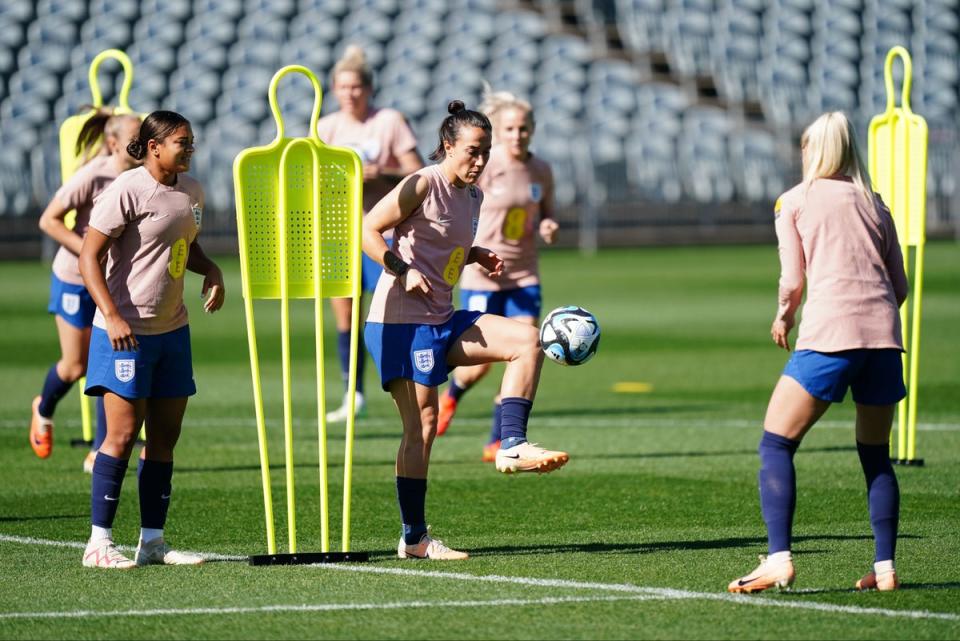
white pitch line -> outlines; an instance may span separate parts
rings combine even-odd
[[[0,543],[16,543],[26,545],[40,545],[54,547],[62,547],[78,549],[86,549],[86,542],[65,541],[61,541],[0,534]],[[210,553],[196,552],[206,560],[221,561],[247,561],[248,557],[239,555],[225,555],[214,553]],[[122,551],[132,552],[136,550],[135,546],[117,545],[116,547]]]
[[[756,420],[739,419],[673,418],[625,417],[616,418],[600,417],[584,414],[571,414],[561,417],[532,418],[534,425],[554,427],[581,427],[587,422],[591,427],[602,428],[637,427],[644,428],[669,427],[705,429],[724,428],[761,430],[762,416],[758,415]],[[211,417],[191,420],[189,416],[183,421],[186,428],[256,427],[255,421],[249,417],[230,418],[226,417]],[[960,423],[937,422],[933,423],[918,423],[917,431],[936,432],[949,432],[960,431]],[[374,428],[400,427],[398,419],[390,418],[366,418],[358,420],[357,425]],[[855,422],[851,421],[822,420],[817,423],[816,428],[837,429],[852,429]],[[20,419],[2,419],[0,423],[0,429],[26,429],[27,425]],[[458,424],[474,426],[489,426],[489,419],[481,418],[458,418]],[[311,428],[316,426],[316,420],[295,417],[293,421],[294,426]],[[60,424],[67,429],[80,428],[79,420],[67,419]],[[280,420],[268,421],[268,429],[280,427]]]
[[[864,616],[880,616],[898,618],[960,621],[960,614],[914,610],[903,610],[840,605],[813,601],[803,601],[709,592],[699,592],[668,588],[648,587],[629,584],[604,583],[516,576],[488,575],[344,564],[317,564],[309,567],[336,571],[440,579],[473,582],[507,584],[630,594],[636,597],[628,600],[701,600],[726,602],[747,606],[785,608]],[[0,542],[82,549],[86,544],[79,542],[61,541],[0,534]],[[372,609],[364,604],[320,604],[312,607],[320,609]],[[248,558],[243,556],[200,553],[206,558],[213,560],[243,561]],[[223,613],[266,611],[256,608],[222,609]],[[171,612],[189,614],[217,613],[221,611],[208,612],[204,608]],[[0,618],[27,618],[27,613],[0,613]],[[496,604],[491,601],[461,602],[479,605]],[[32,613],[41,617],[53,617],[61,613]],[[169,613],[164,610],[128,612],[148,612]],[[563,597],[555,597],[557,603],[563,602]],[[263,606],[285,608],[302,606]],[[90,611],[90,615],[109,614]],[[64,616],[85,616],[68,613]],[[605,600],[618,600],[612,597]]]
[[[109,611],[87,610],[0,613],[0,619],[58,619],[100,617],[147,617],[193,615],[214,615],[289,612],[299,613],[314,612],[389,610],[402,610],[426,608],[465,608],[499,606],[537,606],[605,602],[662,600],[662,597],[650,595],[618,596],[583,596],[545,597],[537,599],[504,599],[449,601],[418,601],[387,603],[338,603],[258,606],[252,607],[232,607],[177,608]]]
[[[869,616],[875,615],[898,618],[923,619],[937,619],[951,621],[960,621],[960,614],[934,612],[923,610],[902,610],[839,605],[821,602],[801,601],[722,593],[700,592],[667,588],[646,587],[629,584],[596,583],[565,580],[493,575],[478,575],[459,573],[350,565],[319,564],[311,567],[348,572],[439,578],[463,581],[500,583],[545,587],[634,593],[657,597],[664,600],[707,600],[729,602],[741,605],[790,608]]]

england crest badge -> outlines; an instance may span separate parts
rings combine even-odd
[[[80,295],[73,293],[63,293],[61,297],[61,306],[65,314],[73,316],[80,310]]]
[[[529,188],[531,201],[538,204],[541,200],[543,195],[542,185],[539,183],[531,183]]]
[[[136,363],[134,359],[119,359],[115,361],[115,376],[120,382],[125,383],[132,381],[135,377]]]
[[[416,367],[420,372],[429,373],[433,370],[435,364],[433,350],[429,349],[425,350],[418,350],[413,353],[414,362]]]

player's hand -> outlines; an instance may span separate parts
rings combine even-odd
[[[540,221],[539,230],[541,237],[547,244],[553,244],[556,239],[556,235],[560,225],[553,218],[545,218]]]
[[[224,302],[225,296],[225,289],[222,272],[216,265],[213,265],[206,275],[203,282],[201,296],[205,298],[204,307],[204,311],[208,313],[214,313],[221,308]]]
[[[421,294],[425,296],[431,293],[432,289],[429,282],[425,276],[415,268],[409,268],[403,275],[402,283],[406,292]]]
[[[105,317],[106,330],[114,351],[133,351],[137,350],[139,346],[137,340],[128,323],[118,316]]]
[[[488,271],[489,276],[496,278],[502,275],[504,264],[502,259],[494,252],[485,248],[475,246],[470,249],[470,262],[476,263]]]
[[[371,181],[379,178],[381,173],[379,165],[371,162],[363,164],[363,181]]]
[[[780,347],[787,351],[791,350],[789,339],[789,334],[794,325],[794,318],[788,318],[786,319],[775,319],[771,327],[771,335],[774,342]]]

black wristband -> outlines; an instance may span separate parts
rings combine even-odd
[[[409,270],[409,265],[391,251],[389,249],[384,255],[384,266],[399,279]]]

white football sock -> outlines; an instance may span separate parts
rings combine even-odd
[[[144,542],[149,542],[159,538],[163,538],[163,529],[161,528],[158,529],[154,528],[141,528],[140,540]]]
[[[91,532],[90,541],[98,541],[106,539],[112,540],[112,528],[105,528],[94,525],[93,524]]]
[[[874,571],[876,575],[878,575],[894,571],[894,567],[893,560],[885,560],[883,561],[879,561],[874,563]]]

